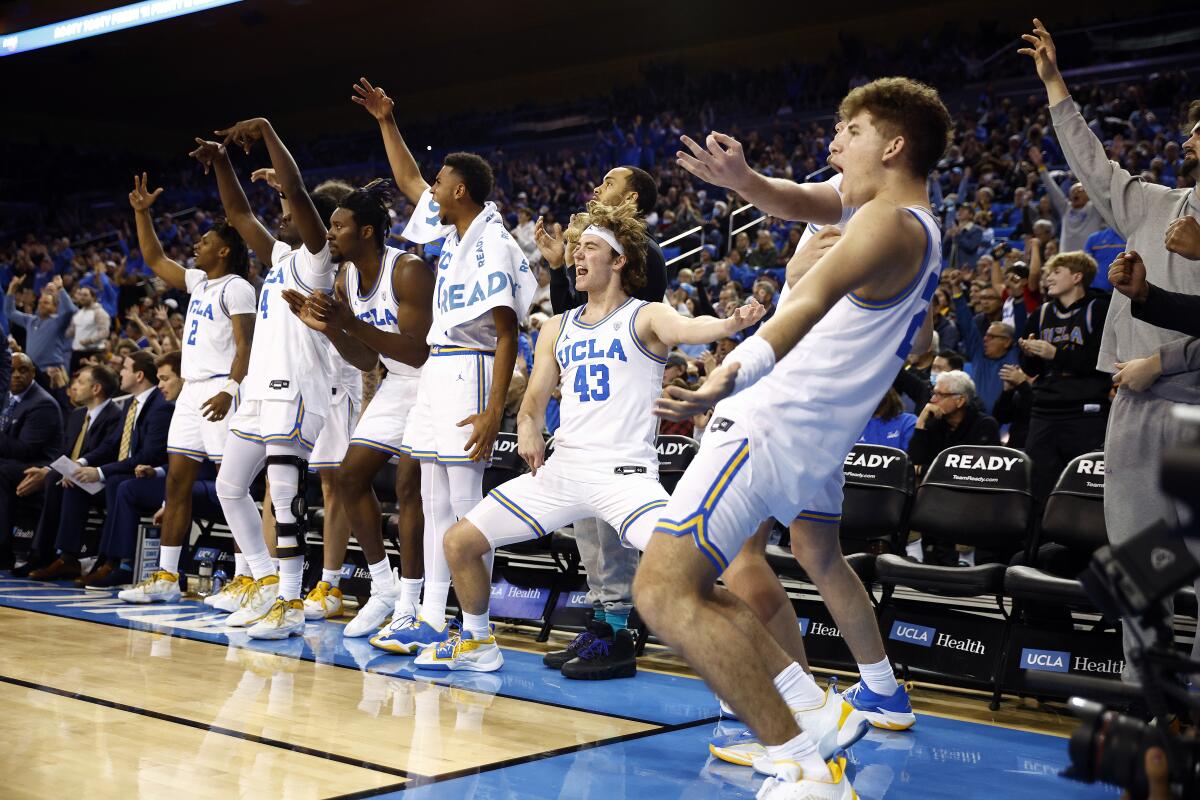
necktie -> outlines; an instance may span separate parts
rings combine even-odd
[[[12,413],[17,403],[17,399],[14,395],[8,394],[2,413],[0,413],[0,432],[8,433],[10,425]]]
[[[71,460],[77,460],[80,456],[83,448],[86,435],[90,425],[91,417],[90,412],[85,412],[84,423],[78,435],[71,453]]]
[[[137,398],[133,398],[130,402],[126,415],[118,456],[118,460],[123,460],[129,457],[132,435],[136,418],[138,406]]]

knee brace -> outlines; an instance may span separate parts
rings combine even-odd
[[[296,518],[296,523],[276,522],[277,533],[279,537],[296,536],[300,542],[307,528],[307,505],[306,498],[308,479],[308,462],[302,457],[291,455],[269,455],[265,458],[268,469],[272,466],[291,466],[297,470],[297,491],[290,503],[290,510]],[[277,547],[277,557],[286,558],[302,555],[302,546],[293,547]]]

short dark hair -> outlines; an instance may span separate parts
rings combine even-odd
[[[352,214],[356,223],[360,228],[369,225],[373,226],[373,237],[377,246],[383,248],[390,225],[390,218],[388,212],[388,205],[393,195],[391,179],[376,179],[361,188],[352,191],[340,200],[337,207],[349,210]]]
[[[118,378],[111,369],[102,365],[92,365],[84,368],[89,370],[93,382],[100,385],[105,398],[111,398],[117,395],[120,390],[119,382]]]
[[[962,370],[965,363],[963,356],[955,350],[949,349],[944,349],[937,356],[946,360],[953,370]]]
[[[156,382],[156,368],[155,359],[151,351],[143,349],[130,354],[127,358],[133,359],[133,371],[141,373],[148,382]]]
[[[494,188],[495,180],[492,168],[486,160],[476,154],[463,152],[455,152],[447,155],[444,160],[444,165],[453,169],[459,174],[470,198],[474,203],[481,205],[488,200]]]
[[[249,252],[245,241],[238,231],[226,220],[221,220],[214,225],[212,230],[229,250],[227,262],[232,273],[242,277],[246,276],[249,266]]]
[[[621,168],[629,170],[631,174],[627,179],[627,189],[637,193],[638,197],[637,204],[638,215],[645,217],[653,210],[658,198],[658,186],[650,174],[639,167],[624,164]]]
[[[165,365],[170,366],[176,376],[181,376],[181,352],[178,350],[173,350],[159,357],[155,362],[155,366],[156,370]]]

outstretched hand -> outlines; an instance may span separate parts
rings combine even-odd
[[[751,298],[748,302],[735,308],[727,318],[730,333],[736,333],[760,321],[766,315],[766,308],[757,299]]]
[[[226,151],[225,146],[217,142],[204,140],[196,136],[195,141],[199,146],[188,154],[198,160],[203,167],[205,175],[208,174],[215,160],[226,155]]]
[[[241,147],[248,155],[254,143],[262,139],[265,125],[269,123],[261,117],[248,120],[241,121],[228,128],[214,131],[214,135],[223,137],[222,144],[227,147],[231,142]]]
[[[361,77],[358,83],[354,84],[353,89],[356,94],[350,98],[355,103],[363,107],[378,121],[382,122],[392,117],[394,110],[394,102],[381,87],[373,86],[366,77]]]
[[[556,223],[549,227],[545,225],[544,218],[539,216],[535,225],[534,236],[537,247],[551,269],[557,269],[563,266],[565,262],[565,242],[562,236],[562,228],[561,224]]]
[[[276,172],[273,168],[258,168],[252,172],[250,177],[252,182],[263,181],[270,187],[277,192],[282,192],[282,186],[277,177]]]
[[[702,180],[714,185],[739,191],[754,174],[746,161],[741,142],[725,134],[713,131],[706,138],[704,148],[686,135],[679,137],[690,153],[681,150],[676,152],[676,164]]]
[[[736,363],[723,364],[711,373],[700,388],[694,390],[668,385],[664,390],[663,396],[655,401],[653,412],[656,416],[666,419],[679,421],[691,418],[702,413],[733,393],[734,383],[740,364]]]
[[[1052,37],[1041,21],[1035,17],[1033,21],[1034,28],[1032,32],[1020,37],[1031,46],[1017,50],[1019,54],[1031,57],[1034,61],[1039,78],[1045,83],[1061,80],[1061,76],[1057,63],[1055,46]]]
[[[129,202],[135,211],[141,211],[149,209],[164,191],[161,187],[151,192],[147,189],[147,173],[143,172],[140,177],[134,175],[134,185],[133,190],[129,195]]]

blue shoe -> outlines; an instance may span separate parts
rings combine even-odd
[[[865,716],[873,727],[894,731],[907,730],[915,725],[916,717],[912,709],[907,688],[902,684],[890,697],[873,692],[864,682],[860,681],[848,689],[843,696],[844,700]]]
[[[419,617],[410,617],[406,616],[392,622],[369,639],[371,645],[387,652],[405,655],[415,655],[424,648],[458,637],[458,624],[453,621],[445,623],[439,628]]]

